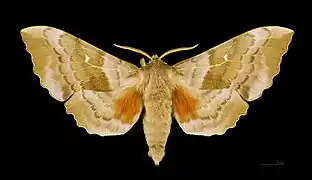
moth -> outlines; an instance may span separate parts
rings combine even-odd
[[[165,148],[169,133],[173,116],[186,134],[203,136],[222,135],[230,128],[234,128],[241,115],[246,115],[249,107],[247,102],[252,101],[260,97],[264,90],[269,88],[272,84],[273,79],[280,71],[280,64],[283,56],[288,50],[294,31],[287,28],[276,26],[261,27],[253,29],[235,37],[196,56],[184,60],[172,66],[162,61],[165,56],[174,52],[193,49],[195,47],[184,47],[170,50],[159,56],[155,55],[151,56],[142,50],[127,46],[116,46],[125,49],[134,51],[143,55],[150,60],[146,63],[144,56],[140,61],[141,68],[112,55],[68,33],[56,28],[44,26],[32,26],[21,30],[21,37],[26,46],[26,50],[30,53],[33,64],[33,71],[40,79],[41,86],[47,89],[52,97],[64,103],[67,113],[73,115],[78,127],[84,127],[88,133],[103,136],[123,135],[128,132],[143,114],[143,128],[147,144],[149,148],[148,155],[154,161],[155,165],[159,165],[165,155]]]

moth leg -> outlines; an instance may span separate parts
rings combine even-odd
[[[142,67],[146,66],[146,63],[144,58],[140,59],[141,68]]]

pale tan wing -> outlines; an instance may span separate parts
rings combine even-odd
[[[55,28],[44,26],[33,26],[21,30],[22,38],[26,45],[27,50],[32,56],[32,61],[34,65],[34,71],[40,78],[41,85],[49,90],[51,96],[60,101],[65,101],[75,92],[79,90],[84,89],[106,92],[113,90],[117,87],[134,84],[138,78],[138,67],[111,55],[99,49],[76,37],[61,30]]]
[[[225,133],[228,128],[234,127],[239,117],[247,113],[248,105],[240,96],[236,91],[229,88],[207,91],[200,93],[197,92],[195,93],[190,89],[185,87],[181,88],[174,92],[173,99],[173,103],[174,115],[180,126],[186,134],[199,135],[210,136],[216,134],[220,135]],[[197,97],[196,93],[198,93]]]
[[[142,108],[141,101],[141,97],[134,88],[139,79],[138,70],[139,68],[127,62],[113,56],[95,47],[80,39],[61,30],[50,27],[42,26],[27,27],[21,31],[22,38],[26,45],[27,51],[31,54],[34,67],[34,72],[39,76],[41,85],[49,90],[51,96],[60,101],[67,101],[65,104],[68,113],[72,113],[77,121],[79,126],[86,128],[91,133],[96,133],[102,135],[113,135],[122,134],[129,130],[137,120]],[[128,108],[129,103],[137,103],[133,108]]]
[[[181,76],[181,82],[184,86],[185,91],[192,91],[194,100],[192,111],[194,117],[188,117],[188,113],[182,115],[182,120],[179,116],[179,113],[175,113],[177,119],[181,126],[187,133],[205,135],[222,134],[230,127],[234,127],[240,116],[246,114],[248,107],[247,101],[252,101],[260,97],[263,91],[271,86],[274,77],[279,73],[282,56],[287,52],[289,43],[291,42],[293,31],[287,28],[272,26],[274,27],[265,27],[254,29],[234,38],[199,55],[181,62],[173,66]],[[188,109],[183,111],[192,112]]]

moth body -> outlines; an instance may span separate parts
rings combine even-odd
[[[143,96],[145,111],[143,119],[143,126],[146,139],[149,149],[148,155],[152,158],[157,166],[165,154],[165,146],[170,132],[172,107],[172,100],[171,96],[172,88],[171,82],[168,75],[168,68],[170,68],[155,55],[151,61],[151,62],[144,67],[141,72],[143,75],[143,81],[139,86],[139,90]]]

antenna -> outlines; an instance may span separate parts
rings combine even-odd
[[[170,50],[164,53],[160,56],[160,59],[172,53],[180,51],[189,50],[196,48],[198,45],[197,43],[195,46],[189,47],[184,47],[173,49]]]
[[[122,46],[115,44],[113,45],[119,48],[128,50],[139,53],[147,57],[151,60],[152,58],[150,55],[143,51],[132,47],[126,46]]]

